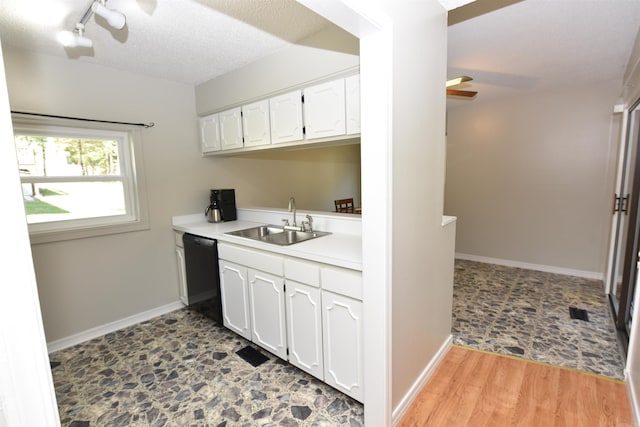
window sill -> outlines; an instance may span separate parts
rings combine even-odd
[[[116,234],[139,231],[148,230],[149,226],[148,221],[144,220],[142,221],[134,221],[126,223],[111,224],[70,229],[35,232],[29,232],[30,240],[32,245],[88,238]]]

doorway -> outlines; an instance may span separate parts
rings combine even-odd
[[[638,270],[640,238],[640,153],[638,146],[640,131],[640,99],[631,108],[623,121],[624,135],[624,149],[622,158],[620,178],[614,199],[613,208],[614,222],[613,255],[609,276],[607,282],[607,292],[620,343],[626,355],[629,341],[629,335],[632,323],[633,301]]]

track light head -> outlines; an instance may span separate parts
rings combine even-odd
[[[93,45],[92,40],[84,36],[84,24],[78,23],[74,32],[68,31],[62,31],[58,33],[57,38],[62,45],[66,47],[84,47],[91,48]]]
[[[109,9],[103,4],[98,1],[93,1],[95,2],[91,5],[91,9],[95,14],[100,16],[105,19],[110,26],[116,29],[122,29],[126,23],[126,19],[125,15],[113,9]]]
[[[94,0],[87,8],[82,15],[74,31],[60,31],[57,36],[58,41],[66,47],[85,47],[92,48],[93,44],[91,39],[84,37],[84,27],[92,15],[96,14],[105,19],[109,25],[116,29],[122,29],[126,23],[126,19],[125,15],[115,10],[109,9],[105,6],[107,0]]]

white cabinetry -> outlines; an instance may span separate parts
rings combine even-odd
[[[333,81],[305,88],[304,93],[304,121],[307,139],[322,138],[346,134],[345,113],[345,82],[344,78]]]
[[[223,150],[242,148],[243,146],[242,119],[241,107],[235,108],[218,113],[219,117],[220,136],[221,148]]]
[[[219,121],[218,113],[199,118],[200,129],[201,151],[204,153],[219,151],[221,147]]]
[[[287,358],[286,324],[285,315],[284,280],[280,277],[256,270],[248,269],[249,283],[250,307],[252,331],[252,341],[279,357],[285,359]]]
[[[266,145],[271,143],[269,109],[269,100],[263,100],[242,106],[242,115],[244,146],[247,147]]]
[[[179,298],[183,304],[188,305],[188,296],[186,276],[186,268],[184,250],[182,238],[182,233],[178,232],[174,232],[175,243],[175,247],[177,266],[178,279],[179,291]]]
[[[323,342],[324,348],[324,381],[330,385],[359,401],[363,401],[363,314],[362,302],[332,292],[322,291]]]
[[[242,152],[245,148],[253,150],[276,149],[280,143],[287,146],[302,145],[317,145],[325,142],[343,140],[349,143],[360,134],[360,83],[359,74],[309,86],[247,104],[242,106],[202,117],[200,123],[202,152],[206,154],[225,155]]]
[[[245,338],[251,341],[251,327],[249,313],[249,301],[247,277],[247,267],[220,259],[219,264],[220,281],[223,316],[223,325]]]
[[[266,252],[220,243],[218,247],[224,324],[232,330],[285,360],[287,351],[283,269],[283,258]]]
[[[345,91],[346,113],[346,133],[349,135],[354,134],[358,134],[361,132],[360,119],[360,80],[359,74],[345,78]]]
[[[289,362],[319,379],[324,379],[322,331],[322,307],[318,264],[287,258],[285,264],[286,299],[287,319],[287,334],[289,346]]]
[[[361,272],[258,250],[222,242],[218,244],[224,325],[279,357],[287,359],[294,365],[359,401],[363,402],[363,317]]]
[[[303,134],[302,97],[302,93],[299,89],[291,92],[278,96],[269,99],[271,134],[271,140],[272,144],[303,140]]]

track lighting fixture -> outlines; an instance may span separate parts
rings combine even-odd
[[[109,9],[102,3],[95,0],[91,6],[91,10],[96,14],[104,18],[108,23],[112,27],[119,30],[123,28],[126,22],[126,18],[125,15],[115,10]]]
[[[84,25],[80,23],[76,23],[76,29],[74,32],[68,31],[61,31],[58,35],[58,39],[61,44],[66,47],[84,47],[91,48],[93,45],[92,40],[84,36]]]
[[[106,7],[107,0],[93,0],[82,15],[80,20],[76,25],[75,31],[61,31],[57,37],[60,43],[67,47],[85,47],[92,48],[92,40],[84,36],[85,25],[93,14],[103,17],[111,27],[119,30],[123,29],[126,23],[126,19],[125,15],[118,11]]]

